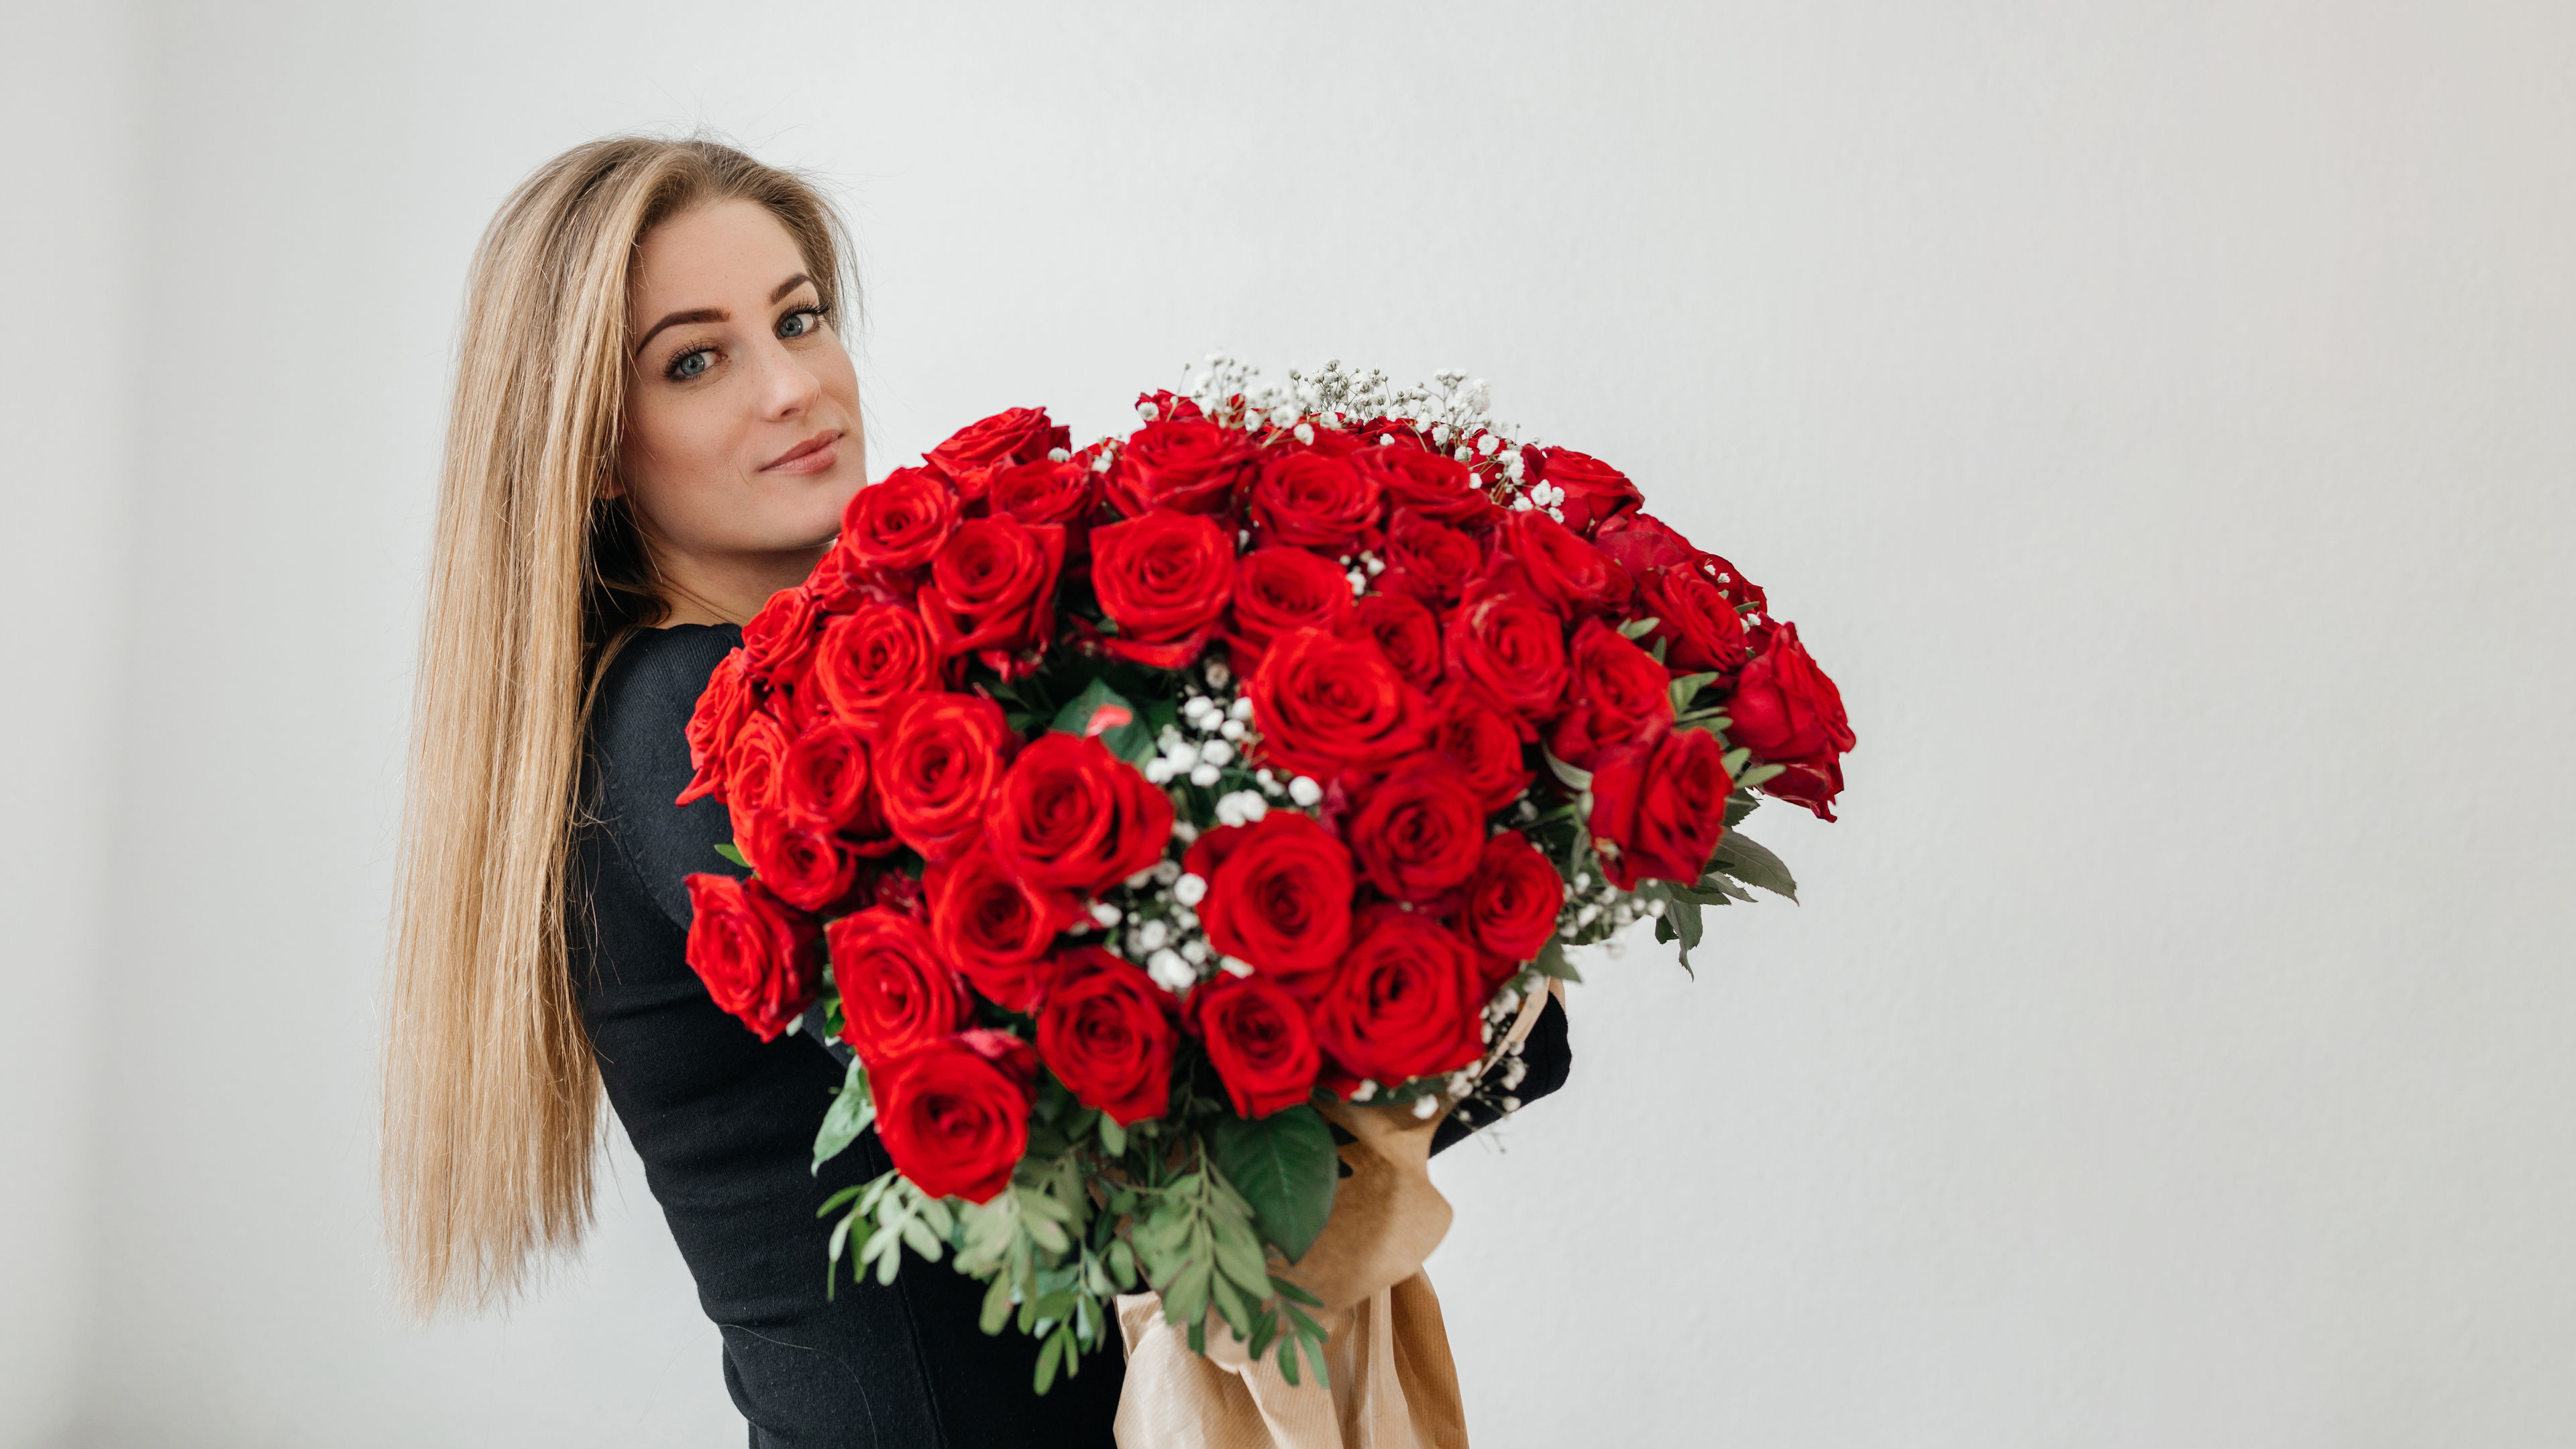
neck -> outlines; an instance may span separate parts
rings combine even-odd
[[[665,598],[671,606],[665,624],[744,624],[779,590],[799,585],[807,578],[828,547],[828,542],[780,553],[701,555],[656,548],[654,561]]]

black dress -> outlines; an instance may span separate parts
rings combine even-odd
[[[642,632],[613,661],[594,707],[583,797],[589,820],[577,835],[573,964],[583,1015],[612,1105],[632,1142],[724,1346],[724,1377],[756,1449],[778,1446],[1054,1446],[1109,1449],[1124,1365],[1115,1343],[1084,1357],[1078,1373],[1039,1397],[1031,1387],[1038,1342],[1012,1330],[988,1337],[978,1324],[984,1286],[946,1267],[909,1258],[892,1286],[842,1281],[826,1298],[827,1225],[815,1213],[830,1194],[891,1167],[873,1130],[811,1176],[811,1142],[843,1074],[825,1049],[796,1035],[764,1044],[715,1005],[685,961],[688,873],[736,870],[713,851],[731,836],[725,808],[710,799],[674,807],[690,776],[683,730],[710,671],[740,639],[734,627],[682,626]],[[1551,1005],[1532,1038],[1517,1096],[1528,1101],[1562,1082],[1567,1060],[1563,1016]]]

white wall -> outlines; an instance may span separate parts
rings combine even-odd
[[[140,352],[138,93],[116,63],[136,41],[129,6],[63,7],[22,31],[13,12],[0,53],[0,133],[12,138],[0,177],[0,288],[16,339],[0,358],[0,615],[9,621],[5,693],[0,693],[0,759],[10,762],[0,804],[0,1445],[69,1418],[96,1318],[85,1272],[95,1254],[96,1167],[108,1147],[95,1095],[105,991],[104,928],[111,895],[108,851],[117,767],[106,725],[114,710],[126,604],[117,587],[138,421],[127,363]]]
[[[8,582],[28,643],[2,728],[16,757],[67,761],[9,796],[6,1059],[10,1138],[0,1444],[736,1443],[708,1331],[630,1158],[586,1262],[509,1322],[410,1328],[387,1305],[372,1208],[372,1027],[412,637],[450,335],[467,249],[507,186],[559,147],[615,128],[704,124],[838,180],[861,235],[872,327],[862,355],[880,470],[993,407],[1043,400],[1088,434],[1210,345],[1290,364],[1334,354],[1414,374],[1454,362],[1495,380],[1506,412],[1628,467],[1668,517],[1752,570],[1845,684],[1861,737],[1842,824],[1756,817],[1806,881],[1808,905],[1727,912],[1696,982],[1647,942],[1578,994],[1575,1084],[1438,1172],[1460,1221],[1435,1263],[1480,1445],[2542,1445],[2576,1433],[2576,1065],[2568,754],[2576,466],[2576,16],[2555,5],[1479,6],[1130,11],[832,5],[147,6],[139,35],[60,11],[11,119],[78,138],[11,188],[11,260],[64,276],[11,357]]]

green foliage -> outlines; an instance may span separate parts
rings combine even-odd
[[[1280,1371],[1290,1384],[1299,1382],[1298,1354],[1301,1347],[1320,1384],[1330,1383],[1322,1354],[1325,1331],[1300,1305],[1314,1306],[1318,1301],[1291,1283],[1272,1277],[1250,1204],[1201,1153],[1193,1169],[1137,1196],[1145,1208],[1129,1234],[1146,1278],[1162,1296],[1166,1321],[1184,1329],[1192,1350],[1204,1353],[1210,1309],[1245,1342],[1248,1354],[1256,1360],[1276,1346]]]
[[[1578,971],[1566,957],[1564,940],[1551,938],[1541,949],[1530,965],[1540,975],[1579,984],[1582,980]]]
[[[1330,1131],[1315,1108],[1301,1104],[1253,1121],[1229,1116],[1210,1119],[1206,1129],[1209,1152],[1224,1175],[1247,1199],[1261,1233],[1292,1263],[1302,1258],[1324,1227],[1332,1208],[1338,1176],[1338,1158]]]
[[[720,857],[737,866],[749,869],[751,865],[737,847],[729,842],[716,843],[713,848]]]
[[[1772,892],[1796,902],[1798,886],[1785,863],[1773,852],[1746,836],[1731,830],[1722,839],[1709,865],[1709,874],[1701,884],[1722,886],[1719,882],[1721,877]]]
[[[1156,755],[1154,727],[1142,709],[1097,677],[1055,715],[1050,729],[1078,735],[1095,734],[1114,754],[1138,766]]]
[[[1618,632],[1624,637],[1632,641],[1652,633],[1660,624],[1660,618],[1650,617],[1621,623],[1618,627]]]
[[[819,1176],[820,1167],[848,1147],[874,1120],[875,1110],[863,1062],[853,1058],[848,1067],[844,1081],[816,1136],[811,1172]]]

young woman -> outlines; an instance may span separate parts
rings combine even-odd
[[[864,476],[864,424],[839,320],[855,299],[844,236],[829,207],[806,181],[707,142],[616,139],[576,148],[540,169],[503,205],[474,261],[444,473],[421,674],[398,933],[384,1145],[388,1215],[410,1300],[423,1311],[506,1299],[542,1254],[574,1246],[589,1216],[601,1086],[626,1129],[724,1344],[724,1377],[757,1445],[1110,1445],[1122,1363],[1097,1353],[1042,1399],[1030,1391],[1036,1340],[978,1331],[981,1284],[917,1261],[891,1286],[826,1286],[822,1200],[889,1167],[872,1134],[813,1176],[810,1142],[842,1072],[817,1044],[793,1035],[765,1045],[715,1006],[685,962],[686,873],[730,869],[712,847],[731,836],[721,804],[672,805],[690,775],[682,728],[710,671],[768,595],[805,578]]]
[[[384,1139],[387,1211],[409,1298],[422,1311],[505,1300],[543,1254],[574,1247],[587,1221],[602,1086],[634,1145],[724,1345],[724,1376],[755,1445],[1110,1446],[1124,1365],[1114,1352],[1094,1354],[1042,1399],[1030,1390],[1037,1340],[978,1330],[983,1286],[940,1265],[912,1262],[889,1287],[845,1282],[826,1296],[824,1199],[891,1166],[872,1132],[814,1175],[810,1146],[842,1073],[823,1048],[799,1035],[764,1044],[714,1004],[685,960],[688,873],[736,870],[714,852],[732,833],[718,801],[674,805],[691,777],[684,727],[709,674],[768,596],[807,577],[864,477],[864,423],[839,319],[855,297],[839,223],[807,182],[713,143],[618,138],[577,148],[543,167],[504,204],[474,259],[445,468],[421,671],[396,951]],[[1567,1068],[1563,1014],[1551,1004],[1530,1044],[1522,1101],[1554,1089]],[[1499,1110],[1488,1103],[1442,1123],[1444,1145]]]

